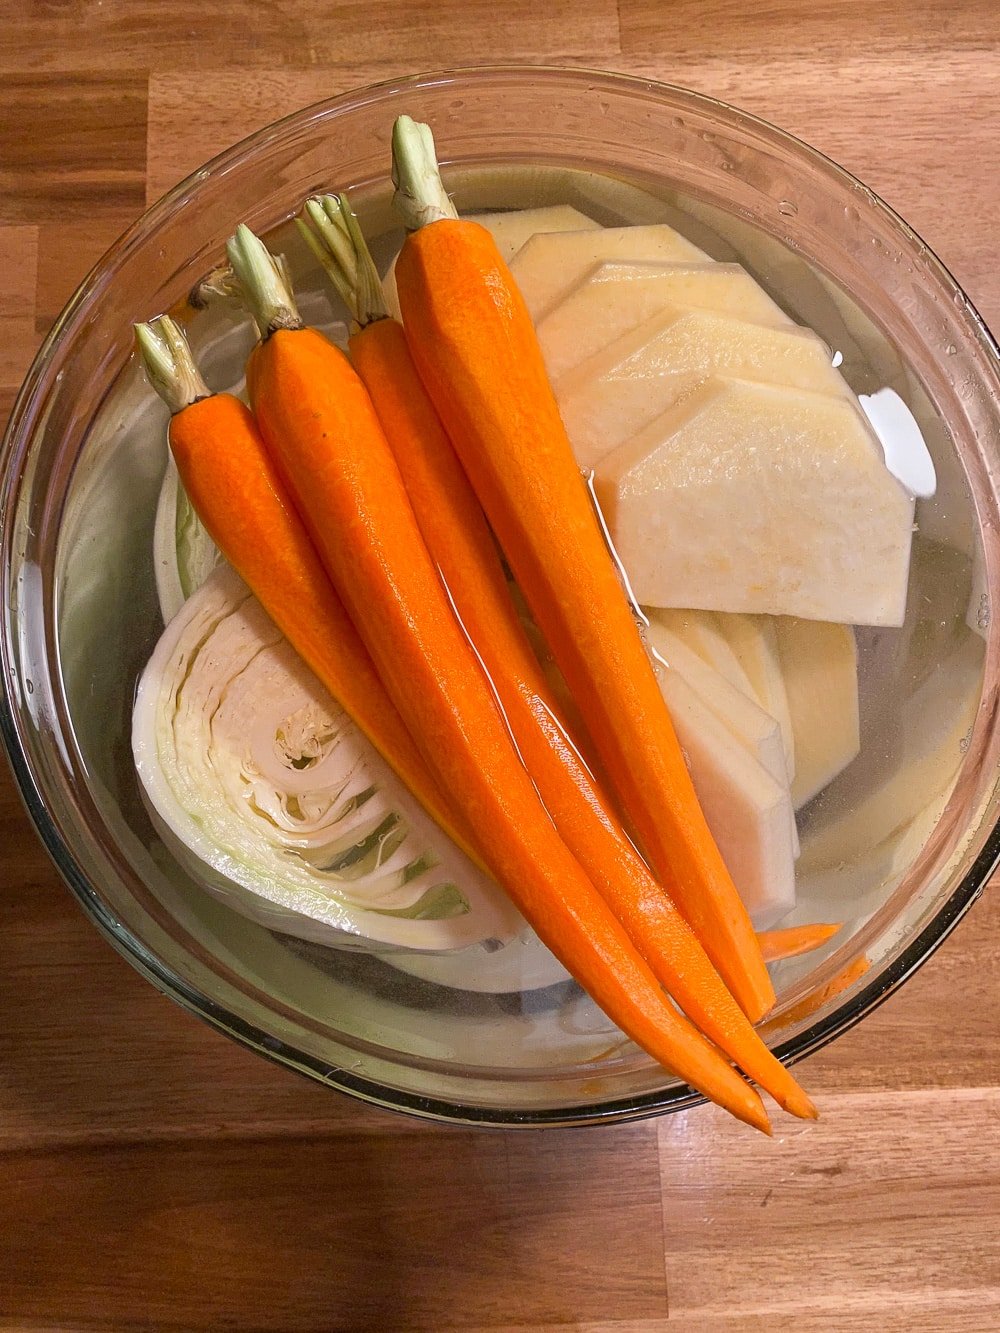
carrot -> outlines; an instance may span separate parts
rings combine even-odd
[[[400,472],[427,548],[443,579],[460,620],[483,663],[523,761],[562,838],[660,982],[697,1026],[786,1109],[802,1116],[816,1116],[811,1101],[763,1043],[727,989],[693,933],[628,840],[578,753],[511,599],[497,549],[477,499],[414,366],[402,326],[386,314],[373,263],[345,197],[309,201],[305,211],[313,227],[302,227],[350,308],[357,328],[348,341],[353,364],[368,392]]]
[[[708,828],[630,606],[566,436],[527,308],[488,230],[457,218],[439,178],[429,131],[404,117],[395,123],[393,145],[396,198],[410,232],[396,264],[397,289],[413,357],[540,628],[584,716],[614,790],[658,877],[670,883],[672,895],[745,1012],[755,1022],[773,1006],[775,996],[751,923]]]
[[[763,957],[769,962],[797,956],[816,949],[833,937],[842,927],[843,923],[823,924],[816,923],[757,933],[757,937]]]
[[[837,997],[865,975],[870,968],[870,961],[866,955],[860,955],[849,963],[828,982],[764,1025],[763,1031],[778,1034],[792,1024],[802,1022],[831,1000]]]
[[[136,338],[151,383],[170,408],[169,442],[185,491],[209,534],[307,665],[446,832],[478,860],[475,841],[466,824],[454,814],[383,687],[371,659],[332,584],[272,462],[249,409],[229,393],[211,394],[198,372],[184,336],[172,319],[163,316],[155,325],[137,324]]]
[[[241,227],[229,246],[230,258],[249,299],[264,340],[253,351],[247,380],[260,429],[328,571],[425,760],[472,827],[489,831],[482,848],[486,864],[541,938],[616,1024],[661,1064],[748,1123],[766,1130],[767,1118],[758,1095],[664,996],[654,977],[553,827],[517,754],[478,661],[457,620],[421,535],[401,477],[366,390],[345,356],[316,331],[294,326],[294,305],[265,249],[249,230]]]

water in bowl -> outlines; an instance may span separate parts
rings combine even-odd
[[[427,980],[424,962],[323,948],[263,930],[207,894],[161,844],[146,813],[132,766],[128,727],[136,682],[162,628],[155,593],[151,540],[155,506],[166,459],[165,414],[134,362],[124,368],[95,418],[68,497],[58,571],[62,678],[80,752],[109,828],[147,887],[144,902],[118,904],[122,915],[141,910],[145,934],[184,981],[253,1024],[258,996],[276,1013],[264,1044],[276,1049],[285,1036],[314,1062],[420,1096],[456,1096],[468,1105],[490,1105],[501,1083],[518,1084],[520,1103],[528,1109],[566,1101],[561,1088],[576,1079],[574,1097],[599,1099],[611,1086],[621,1096],[657,1090],[663,1077],[569,981],[493,993],[467,989],[468,965],[436,959],[432,974],[457,986]],[[979,582],[976,524],[966,479],[943,425],[917,379],[876,324],[829,278],[776,237],[698,200],[573,170],[492,167],[455,172],[448,181],[462,212],[570,203],[605,225],[670,222],[715,259],[741,262],[797,322],[813,328],[839,356],[841,372],[859,395],[891,387],[904,399],[919,423],[936,471],[936,492],[918,502],[907,616],[902,629],[858,630],[863,744],[859,757],[801,813],[796,912],[788,921],[845,921],[832,950],[873,916],[897,889],[938,823],[958,773],[979,697],[989,601]],[[183,315],[208,382],[217,389],[238,383],[254,334],[236,307],[222,302]],[[285,224],[267,238],[289,260],[304,316],[346,342],[345,314],[293,227]],[[400,244],[385,184],[357,189],[352,198],[383,268]],[[828,950],[777,965],[779,997],[799,995]],[[579,1084],[580,1068],[592,1068],[592,1080]]]

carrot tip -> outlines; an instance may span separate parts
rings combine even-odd
[[[814,1120],[819,1120],[819,1110],[809,1096],[799,1088],[796,1095],[789,1097],[784,1108],[791,1114],[801,1119]]]
[[[758,1130],[770,1137],[773,1133],[768,1115],[763,1103],[755,1091],[753,1098],[748,1100],[746,1104],[739,1109],[732,1112],[745,1123]]]

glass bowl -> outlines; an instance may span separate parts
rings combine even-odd
[[[94,923],[147,978],[190,1010],[258,1052],[362,1099],[431,1118],[512,1125],[601,1123],[683,1108],[698,1098],[614,1034],[594,1007],[565,987],[492,997],[427,985],[383,960],[303,945],[245,920],[201,890],[158,839],[138,793],[128,740],[135,681],[159,633],[149,541],[166,452],[161,434],[140,428],[155,405],[132,357],[132,322],[172,308],[185,318],[214,384],[249,346],[249,330],[186,305],[191,287],[221,260],[225,239],[242,220],[284,245],[307,303],[321,301],[319,279],[287,223],[307,195],[321,188],[348,189],[384,258],[393,244],[387,173],[390,124],[401,111],[433,124],[448,185],[463,210],[571,202],[601,223],[674,221],[716,259],[739,258],[799,322],[809,322],[842,357],[845,374],[859,393],[894,384],[918,418],[937,471],[937,493],[919,503],[910,608],[903,630],[861,631],[863,755],[802,817],[803,858],[814,849],[799,916],[848,922],[827,948],[775,968],[779,1004],[765,1031],[781,1058],[796,1061],[846,1029],[898,987],[940,943],[979,894],[1000,852],[997,818],[997,639],[988,596],[997,579],[998,350],[964,294],[916,235],[865,187],[798,141],[742,112],[686,91],[621,76],[526,66],[436,74],[382,85],[308,108],[245,140],[176,187],[126,233],[80,286],[39,353],[15,406],[2,454],[3,735],[30,814],[58,867]]]

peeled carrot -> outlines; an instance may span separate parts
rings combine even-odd
[[[458,622],[424,542],[393,456],[365,388],[345,356],[320,334],[291,324],[292,301],[259,241],[243,227],[230,244],[230,257],[253,306],[264,339],[252,353],[248,382],[260,429],[331,577],[422,754],[471,827],[487,830],[482,849],[488,866],[545,943],[619,1027],[664,1066],[745,1121],[766,1131],[768,1118],[758,1095],[663,995],[653,975],[554,828],[518,756],[479,663]]]
[[[870,961],[866,955],[861,955],[848,964],[823,986],[807,995],[799,1002],[764,1025],[763,1031],[777,1034],[792,1024],[805,1020],[827,1003],[846,990],[865,975],[870,968]]]
[[[816,923],[763,932],[759,932],[757,937],[763,957],[769,962],[797,956],[816,949],[833,937],[842,927],[843,923],[823,924]]]
[[[187,495],[211,537],[300,656],[444,830],[478,860],[474,838],[463,821],[455,816],[381,683],[371,659],[331,582],[272,462],[250,410],[230,393],[212,394],[200,376],[181,329],[167,316],[155,325],[136,325],[136,336],[150,380],[172,411],[168,441]]]
[[[488,230],[458,218],[440,182],[429,130],[401,117],[393,133],[395,194],[410,232],[396,264],[397,289],[412,355],[536,620],[584,716],[610,780],[658,878],[669,883],[673,897],[746,1014],[756,1022],[774,1005],[774,994],[752,925],[707,825],[633,615],[566,436],[527,308]]]
[[[458,616],[483,663],[523,761],[562,838],[664,988],[698,1027],[785,1108],[801,1116],[814,1117],[815,1107],[788,1072],[770,1052],[733,999],[693,933],[624,834],[576,750],[515,609],[494,542],[477,499],[414,366],[402,326],[386,315],[371,259],[346,200],[329,198],[306,205],[313,230],[303,229],[321,257],[351,308],[357,328],[348,341],[353,364],[368,392],[396,462],[427,548],[443,579]]]

